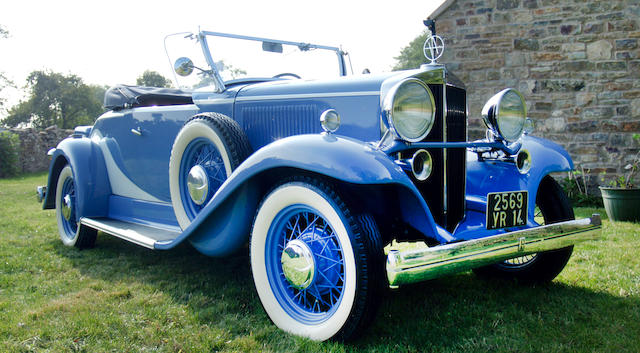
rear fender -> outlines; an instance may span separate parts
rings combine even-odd
[[[55,208],[56,185],[59,173],[68,163],[72,169],[76,187],[77,211],[77,217],[106,217],[108,213],[108,200],[111,190],[101,149],[88,138],[77,136],[67,138],[60,142],[53,153],[49,169],[47,192],[43,205],[43,209],[51,209]]]
[[[223,256],[233,251],[246,241],[260,198],[272,187],[287,176],[296,173],[308,173],[333,179],[337,183],[345,185],[352,184],[374,188],[381,186],[390,186],[397,189],[398,210],[391,205],[381,204],[367,205],[363,207],[382,209],[386,212],[395,213],[405,222],[425,235],[442,242],[452,240],[452,237],[437,226],[426,204],[415,187],[402,169],[393,162],[385,153],[359,141],[327,134],[317,135],[302,135],[285,138],[270,144],[257,151],[241,164],[224,183],[209,203],[186,229],[180,237],[170,244],[159,244],[155,247],[164,249],[172,247],[183,239],[188,237],[191,242],[199,251],[212,256]]]

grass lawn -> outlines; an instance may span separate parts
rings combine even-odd
[[[45,351],[160,351],[164,352],[213,351],[405,352],[422,351],[455,352],[554,352],[559,351],[596,352],[640,352],[640,225],[604,222],[603,239],[578,245],[566,269],[551,284],[532,288],[505,282],[480,280],[470,272],[405,287],[387,294],[377,318],[365,335],[355,342],[344,344],[333,342],[317,343],[281,332],[269,320],[262,308],[252,282],[247,254],[221,259],[204,257],[186,243],[170,252],[151,251],[101,233],[94,249],[81,251],[63,246],[58,237],[54,211],[43,211],[35,196],[35,186],[46,184],[46,174],[38,174],[0,181],[0,352]],[[577,214],[582,217],[601,210],[577,209]]]

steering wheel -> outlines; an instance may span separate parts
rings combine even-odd
[[[302,78],[298,75],[293,73],[281,73],[274,76],[272,77],[275,78],[281,78],[286,76],[290,76],[294,78],[300,79]]]

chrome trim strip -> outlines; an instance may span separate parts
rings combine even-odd
[[[133,107],[135,108],[127,108],[120,110],[118,110],[117,114],[111,116],[121,116],[125,111],[146,112],[154,113],[159,112],[174,112],[177,110],[182,112],[187,111],[194,111],[194,113],[190,113],[193,115],[198,109],[195,104],[186,104],[182,105],[157,106]],[[94,130],[92,128],[92,135]]]
[[[442,148],[446,149],[450,148],[465,149],[470,149],[474,152],[480,149],[489,149],[486,151],[495,150],[500,150],[511,156],[516,155],[522,144],[515,144],[511,147],[507,146],[500,142],[488,142],[484,141],[474,142],[449,142],[445,143],[439,142],[424,142],[408,144],[402,141],[395,140],[392,144],[382,149],[387,154],[392,154],[406,150],[420,148]]]
[[[447,154],[447,149],[443,149],[443,202],[444,224],[445,229],[448,224],[448,181],[447,183],[448,172],[447,163],[448,165]],[[443,142],[447,144],[447,121],[448,111],[446,93],[447,89],[446,78],[446,70],[443,70],[443,77],[444,83],[442,84],[443,90],[442,96],[443,110]]]
[[[86,226],[90,227],[128,241],[153,250],[156,242],[174,239],[180,235],[180,233],[148,226],[110,219],[94,219],[84,217],[80,219],[80,224]]]
[[[583,219],[563,222],[471,240],[428,248],[404,251],[391,250],[388,254],[386,268],[389,285],[393,288],[405,284],[418,282],[502,261],[507,259],[548,250],[560,249],[583,241],[592,240],[601,236],[601,220],[599,214],[595,214],[591,217]]]
[[[319,98],[347,97],[372,96],[379,96],[381,92],[377,91],[363,91],[359,92],[344,92],[322,93],[289,94],[281,95],[269,95],[255,96],[237,97],[235,101],[256,101],[269,100],[292,99]]]
[[[198,99],[194,98],[193,100],[195,104],[225,104],[234,103],[235,99],[233,98],[206,98]]]

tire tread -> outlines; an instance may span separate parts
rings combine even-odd
[[[220,136],[224,143],[229,149],[230,160],[232,171],[249,156],[252,152],[248,138],[245,133],[236,121],[222,114],[213,112],[208,113],[201,113],[192,117],[185,122],[185,125],[194,120],[202,120],[213,126],[215,131],[219,132]]]

